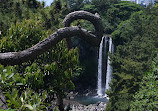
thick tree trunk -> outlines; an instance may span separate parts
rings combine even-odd
[[[8,108],[5,97],[1,89],[0,90],[0,109],[4,109],[4,110],[8,109]]]
[[[57,95],[57,104],[59,108],[60,111],[64,111],[64,107],[62,95],[58,94],[60,95]]]
[[[62,28],[57,31],[53,34],[51,35],[47,38],[30,48],[23,51],[17,52],[0,53],[0,64],[7,65],[11,65],[20,64],[27,61],[35,58],[49,49],[53,46],[54,46],[60,41],[64,38],[68,38],[72,37],[73,36],[77,36],[83,39],[89,43],[94,46],[99,46],[100,41],[103,34],[103,30],[100,17],[97,16],[88,12],[82,11],[75,11],[77,12],[73,12],[67,15],[64,21],[64,25],[67,26],[69,26],[72,21],[79,19],[84,19],[88,20],[94,25],[96,32],[96,34],[95,35],[88,32],[87,30],[83,29],[80,27],[72,26],[74,27],[68,27]],[[67,40],[70,41],[69,39]]]

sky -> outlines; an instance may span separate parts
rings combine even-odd
[[[36,0],[39,1],[45,1],[46,5],[46,6],[50,6],[53,1],[54,0]]]

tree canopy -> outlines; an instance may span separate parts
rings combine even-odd
[[[5,65],[0,65],[0,93],[1,97],[0,106],[4,108],[4,109],[25,111],[32,110],[57,110],[56,107],[51,108],[51,101],[57,97],[58,101],[58,108],[62,111],[63,109],[63,99],[69,91],[74,90],[75,86],[80,90],[88,89],[89,87],[96,88],[97,66],[97,48],[92,46],[98,46],[103,33],[111,34],[115,48],[114,56],[110,54],[113,68],[114,69],[112,77],[111,88],[107,93],[110,99],[107,104],[106,109],[108,111],[156,110],[157,108],[157,84],[157,65],[158,29],[158,4],[150,5],[147,7],[143,7],[138,4],[126,1],[114,0],[54,0],[50,6],[45,6],[45,2],[40,2],[36,0],[0,0],[0,62]],[[32,53],[35,48],[36,52]],[[17,56],[16,60],[12,59]],[[27,54],[30,56],[23,56]],[[6,65],[8,64],[13,65],[13,66]],[[62,38],[68,38],[66,40]]]

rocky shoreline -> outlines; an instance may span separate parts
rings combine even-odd
[[[104,111],[106,107],[107,102],[98,102],[94,104],[85,105],[73,100],[70,100],[64,99],[65,110],[68,111]]]
[[[68,111],[104,111],[106,107],[106,103],[100,102],[96,104],[85,105],[81,104],[75,105],[70,105],[70,108],[72,108]]]
[[[78,95],[78,93],[76,93],[70,92],[69,94],[68,92],[67,98],[66,98],[63,100],[64,106],[65,111],[104,111],[106,107],[107,103],[108,102],[100,102],[100,101],[96,103],[92,104],[90,104],[86,105],[76,101],[75,99],[74,101],[74,97]],[[52,101],[52,104],[53,110],[55,106],[56,108],[56,100],[54,101]]]

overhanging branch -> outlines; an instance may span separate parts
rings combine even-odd
[[[62,28],[57,31],[51,35],[49,37],[38,43],[32,47],[22,51],[16,52],[14,52],[0,53],[0,64],[7,65],[13,65],[20,64],[27,61],[35,58],[49,49],[53,46],[54,46],[60,41],[64,38],[69,38],[73,36],[77,36],[84,40],[88,42],[92,45],[94,46],[98,46],[100,42],[101,38],[103,34],[101,21],[99,17],[88,12],[82,11],[78,11],[68,14],[64,20],[64,22],[65,26],[69,26],[71,22],[77,19],[84,19],[88,20],[93,23],[94,26],[96,31],[96,35],[90,33],[86,30],[82,28],[76,26],[70,27],[68,27]]]
[[[99,17],[97,13],[97,16],[95,13],[95,15],[91,13],[84,11],[74,11],[76,12],[69,13],[65,18],[63,22],[64,26],[65,27],[69,27],[72,22],[79,19],[82,19],[90,21],[94,26],[95,28],[95,34],[97,38],[97,41],[101,41],[101,39],[103,35],[103,28],[100,16]],[[72,47],[71,38],[66,38],[67,43],[67,47],[70,48]]]

